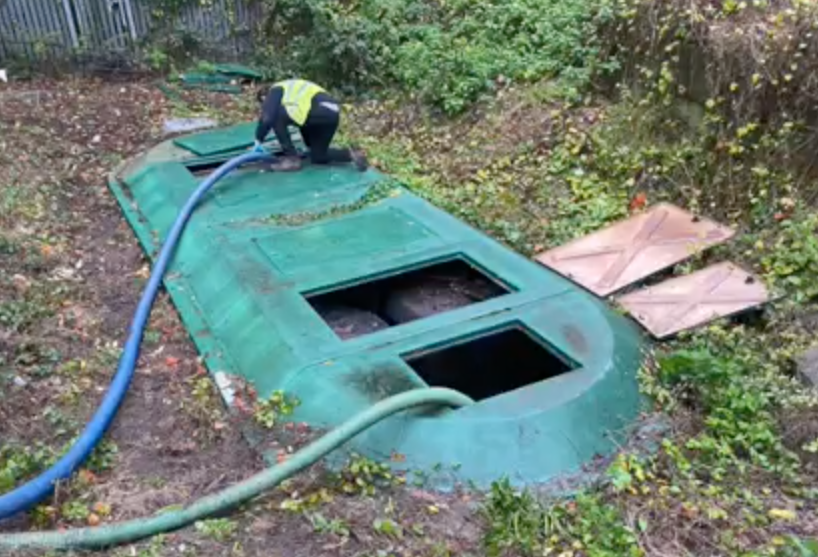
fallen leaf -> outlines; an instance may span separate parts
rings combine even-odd
[[[644,208],[647,204],[647,195],[643,192],[639,192],[631,201],[629,207],[629,211],[634,212],[638,211]]]
[[[96,477],[94,473],[86,469],[81,469],[78,474],[79,477],[82,482],[88,484],[92,484],[96,482]]]
[[[102,502],[98,502],[93,505],[92,510],[93,512],[101,517],[109,516],[111,513],[111,507],[109,504]]]
[[[431,503],[437,503],[437,498],[433,494],[418,490],[412,491],[412,496],[418,499],[424,500]]]
[[[693,520],[697,518],[699,514],[699,511],[697,507],[684,504],[683,503],[681,511],[683,515],[689,520]]]
[[[787,509],[772,509],[768,512],[768,516],[773,519],[778,520],[793,521],[797,519],[797,515],[794,511]]]
[[[16,290],[17,290],[18,294],[23,295],[28,291],[31,286],[31,281],[26,277],[20,274],[16,274],[12,276],[12,281]]]

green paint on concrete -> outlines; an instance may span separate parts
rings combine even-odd
[[[237,374],[253,382],[263,397],[280,388],[303,401],[291,419],[330,428],[386,396],[427,384],[418,371],[406,363],[413,356],[514,328],[524,330],[551,354],[542,353],[572,371],[485,399],[458,411],[429,409],[391,418],[353,441],[349,448],[383,460],[395,452],[406,457],[394,467],[431,472],[441,466],[448,472],[430,476],[433,487],[446,488],[454,478],[484,487],[504,475],[517,484],[548,481],[577,471],[594,456],[615,449],[613,436],[636,420],[640,404],[636,374],[641,362],[642,339],[636,328],[601,302],[545,268],[513,252],[399,186],[395,194],[362,204],[387,178],[374,171],[361,173],[350,167],[307,167],[299,173],[277,173],[244,170],[230,175],[210,193],[192,217],[165,283],[211,373]],[[343,341],[311,306],[314,295],[454,259],[461,259],[507,287],[507,294]],[[253,123],[166,142],[126,167],[110,184],[144,249],[153,256],[185,200],[200,181],[186,167],[203,161],[194,154],[242,151]],[[492,372],[464,380],[491,383],[529,371],[500,363]],[[326,217],[299,222],[293,215],[322,214]]]

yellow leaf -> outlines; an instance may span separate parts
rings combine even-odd
[[[797,519],[797,515],[794,511],[786,509],[771,509],[768,513],[769,517],[776,520],[782,520],[793,521]]]

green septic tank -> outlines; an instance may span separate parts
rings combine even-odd
[[[641,362],[641,337],[635,327],[594,297],[545,268],[513,252],[372,170],[362,173],[347,167],[306,167],[299,173],[271,173],[252,166],[225,177],[201,202],[184,233],[165,283],[194,341],[229,402],[229,375],[238,375],[253,383],[263,398],[280,389],[302,400],[292,420],[329,429],[379,400],[402,391],[428,385],[452,387],[474,397],[479,403],[459,410],[425,409],[391,418],[353,440],[348,448],[373,458],[392,459],[395,467],[414,470],[453,470],[432,483],[444,489],[454,477],[483,488],[504,475],[517,485],[544,482],[576,472],[593,457],[613,451],[612,432],[623,430],[636,419],[640,404],[636,374]],[[111,179],[111,187],[146,252],[153,258],[183,203],[208,173],[252,144],[253,123],[169,140],[123,166]]]

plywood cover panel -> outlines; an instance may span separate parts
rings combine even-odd
[[[605,297],[712,246],[724,242],[733,236],[734,231],[710,220],[698,217],[678,207],[668,204],[658,204],[645,213],[637,215],[597,232],[536,256],[536,260],[600,296]]]
[[[660,339],[704,324],[715,319],[735,314],[764,303],[769,299],[768,291],[760,280],[732,263],[723,262],[686,276],[672,279],[651,287],[630,293],[618,299],[618,303],[655,337]]]

